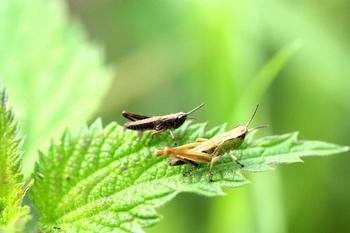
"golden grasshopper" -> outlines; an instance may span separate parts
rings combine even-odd
[[[184,164],[188,163],[198,167],[200,163],[210,163],[210,167],[208,172],[209,180],[212,181],[212,172],[214,164],[226,153],[239,147],[243,142],[248,131],[259,128],[265,127],[266,126],[255,127],[257,128],[247,129],[253,119],[257,111],[259,105],[257,105],[253,114],[248,121],[245,126],[239,126],[229,131],[216,136],[210,139],[199,138],[193,143],[188,144],[172,148],[167,148],[167,147],[163,150],[156,150],[154,155],[158,156],[169,155],[170,157],[168,164],[170,166],[175,166]],[[236,156],[232,154],[231,155],[232,160],[238,164],[242,167],[245,166],[240,163]]]

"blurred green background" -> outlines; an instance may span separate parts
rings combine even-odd
[[[120,115],[123,109],[147,115],[162,114],[188,110],[204,101],[207,105],[194,115],[201,121],[208,121],[209,127],[228,122],[230,127],[245,122],[258,102],[261,106],[254,124],[268,124],[270,128],[259,134],[276,134],[300,130],[301,138],[327,141],[349,146],[350,86],[350,2],[345,0],[299,0],[295,1],[269,0],[219,0],[191,1],[187,0],[145,1],[107,0],[66,0],[66,7],[71,21],[78,22],[86,33],[89,41],[105,49],[106,62],[113,74],[113,79],[98,110],[90,120],[100,116],[105,124],[111,121],[125,122]],[[210,198],[189,194],[182,194],[158,210],[165,218],[146,232],[202,232],[269,233],[350,232],[350,157],[347,153],[331,157],[306,159],[305,163],[279,167],[274,171],[249,175],[252,184],[239,189],[226,189],[227,196]]]
[[[114,120],[124,122],[119,113],[124,109],[151,115],[190,109],[201,101],[206,103],[205,108],[195,114],[201,121],[208,121],[209,127],[228,121],[231,127],[245,121],[258,101],[261,105],[255,124],[268,123],[270,134],[299,131],[302,138],[324,140],[349,145],[350,87],[350,13],[350,2],[345,0],[303,0],[293,1],[269,0],[231,1],[227,0],[215,1],[155,1],[69,0],[68,5],[72,17],[81,21],[88,33],[90,39],[105,47],[108,61],[116,70],[114,82],[96,116],[102,116],[105,122]],[[184,193],[159,210],[165,219],[147,232],[233,232],[242,233],[257,232],[261,233],[306,232],[350,232],[350,171],[350,158],[348,153],[326,158],[307,158],[305,163],[279,167],[273,172],[249,175],[253,183],[243,188],[226,190],[228,195],[217,198],[208,198]],[[269,61],[275,63],[268,68],[276,71],[265,71],[276,79],[266,78],[257,85],[261,87],[272,81],[266,91],[253,86],[254,80]],[[301,45],[281,68],[281,72],[277,72],[284,56],[273,61],[281,50]]]

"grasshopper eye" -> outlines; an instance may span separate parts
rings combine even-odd
[[[187,116],[187,114],[186,113],[182,113],[177,116],[177,120],[181,120],[186,118]]]

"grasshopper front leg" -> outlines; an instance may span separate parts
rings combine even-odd
[[[240,164],[240,162],[236,156],[232,154],[230,155],[232,160],[236,163],[241,166],[242,169],[244,166],[241,162]]]
[[[212,180],[213,172],[213,168],[214,164],[222,157],[219,155],[217,155],[213,157],[212,158],[210,162],[210,166],[208,172],[208,178],[210,182],[214,181]]]
[[[213,172],[213,167],[216,162],[221,158],[222,152],[220,152],[220,148],[218,146],[214,152],[213,151],[213,156],[210,162],[210,167],[208,173],[209,182],[210,181],[214,181],[212,180]],[[231,158],[233,161],[241,166],[242,169],[244,166],[238,159],[235,155],[231,154]]]
[[[154,131],[151,135],[152,139],[157,135],[161,134],[165,131],[163,130],[158,130]],[[172,130],[169,129],[169,131],[171,135],[172,140],[175,142],[175,146],[176,145],[178,144],[176,139],[172,131]]]
[[[210,167],[208,173],[209,182],[210,181],[214,181],[212,180],[213,172],[213,167],[216,162],[221,158],[221,155],[214,155],[210,163]],[[245,166],[241,163],[240,162],[237,157],[231,154],[231,156],[230,154],[232,160],[241,166],[242,169]]]
[[[157,134],[157,132],[161,133],[165,131],[167,128],[166,129],[163,125],[159,124],[161,125],[158,125],[153,129],[157,131],[153,134]],[[175,143],[176,146],[178,143],[174,134],[173,133],[172,129],[168,128],[168,130],[170,134],[172,139]]]
[[[174,135],[172,130],[170,128],[169,131],[171,135],[172,139],[175,143],[175,145],[178,145],[178,142],[176,138],[175,139],[175,135]]]

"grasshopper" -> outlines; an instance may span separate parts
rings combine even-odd
[[[193,143],[188,144],[172,148],[167,148],[167,147],[163,150],[156,150],[155,153],[156,156],[161,156],[166,155],[170,156],[168,163],[169,166],[175,166],[185,164],[192,164],[196,169],[199,165],[199,163],[210,163],[210,165],[208,173],[209,181],[212,181],[213,167],[216,162],[220,159],[222,155],[239,147],[243,142],[247,133],[252,130],[259,128],[265,127],[267,126],[261,126],[250,129],[248,128],[254,117],[257,111],[259,105],[257,105],[252,115],[244,126],[239,126],[229,131],[216,136],[210,139],[199,138]],[[242,167],[245,167],[240,162],[235,155],[231,154],[231,159]]]
[[[153,136],[156,134],[161,133],[166,130],[170,130],[169,131],[173,140],[176,141],[175,137],[172,130],[180,127],[186,120],[190,114],[196,111],[204,105],[203,103],[188,112],[181,112],[167,115],[150,117],[136,114],[125,111],[122,112],[122,116],[132,121],[125,124],[124,123],[124,127],[128,129],[141,131],[148,130],[156,130],[152,135]]]

